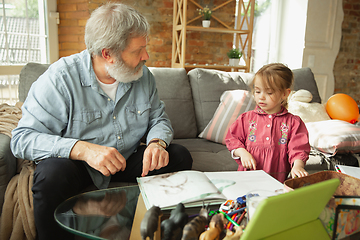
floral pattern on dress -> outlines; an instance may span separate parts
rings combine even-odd
[[[279,140],[278,144],[280,145],[282,144],[286,144],[288,140],[288,134],[287,134],[289,130],[288,124],[287,126],[286,123],[281,123],[281,127],[280,128],[282,135],[282,136]]]
[[[249,141],[254,142],[256,142],[256,138],[255,131],[257,130],[256,126],[257,128],[257,125],[255,121],[253,120],[254,121],[250,121],[249,128],[249,138],[248,136]]]

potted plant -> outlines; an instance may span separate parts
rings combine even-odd
[[[209,6],[207,6],[202,9],[197,9],[200,15],[203,15],[203,19],[202,23],[203,27],[209,27],[210,25],[210,21],[212,13],[212,11],[207,7]]]
[[[228,58],[229,56],[229,65],[232,66],[238,66],[240,61],[241,56],[242,58],[242,53],[239,49],[235,48],[230,49],[227,53]]]

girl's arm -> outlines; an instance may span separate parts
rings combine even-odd
[[[241,114],[229,128],[227,134],[225,138],[225,143],[229,151],[236,150],[234,149],[241,148],[245,148],[246,135],[244,129],[245,128],[246,128],[245,124],[243,121],[243,114]]]
[[[310,150],[310,146],[308,136],[308,132],[304,123],[298,116],[294,116],[292,123],[292,128],[290,132],[291,134],[289,138],[288,147],[288,152],[289,162],[292,166],[291,173],[292,177],[298,176],[299,177],[307,176],[308,174],[304,168],[305,164],[309,157]]]
[[[251,169],[256,170],[256,162],[252,155],[245,149],[243,148],[237,148],[233,153],[235,157],[239,157],[241,161],[242,166],[247,169]]]
[[[291,174],[292,178],[299,177],[303,177],[308,175],[307,171],[304,168],[305,164],[304,161],[300,160],[301,159],[296,159],[293,164],[293,166],[291,170]]]

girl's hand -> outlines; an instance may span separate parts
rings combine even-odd
[[[307,171],[304,168],[304,162],[300,160],[295,160],[293,166],[293,168],[291,170],[291,174],[292,178],[299,177],[304,177],[308,175]]]
[[[247,169],[251,169],[256,170],[256,162],[252,155],[246,150],[243,148],[239,148],[234,151],[234,155],[240,158],[242,166]]]

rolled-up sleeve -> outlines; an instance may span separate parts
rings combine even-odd
[[[245,148],[246,135],[244,129],[246,129],[246,126],[244,126],[245,123],[242,115],[241,114],[231,126],[230,126],[227,134],[225,140],[226,145],[229,151],[231,151],[238,148]]]
[[[310,151],[310,147],[308,135],[308,132],[304,123],[299,117],[295,116],[293,122],[291,133],[291,135],[289,139],[288,148],[288,154],[289,158],[288,158],[291,165],[292,165],[294,161],[298,159],[303,161],[305,164],[307,160],[308,160]]]

